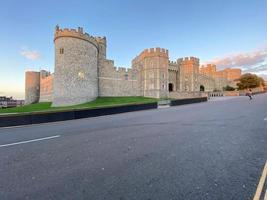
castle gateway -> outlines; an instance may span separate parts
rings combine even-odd
[[[25,103],[28,104],[39,102],[52,102],[52,106],[66,106],[79,104],[92,101],[98,97],[107,96],[140,96],[158,98],[166,98],[171,97],[176,98],[180,98],[199,95],[201,91],[209,91],[220,90],[227,85],[234,85],[234,80],[241,76],[241,69],[226,69],[218,72],[215,65],[209,65],[200,67],[199,59],[194,57],[179,58],[175,61],[169,61],[169,53],[167,49],[159,48],[154,48],[146,49],[133,59],[131,68],[116,68],[113,61],[106,58],[107,41],[105,37],[93,37],[83,31],[83,28],[73,29],[61,29],[57,26],[55,30],[54,38],[55,50],[55,69],[53,74],[43,70],[39,72],[27,71],[25,77]]]

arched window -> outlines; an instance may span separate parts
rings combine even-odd
[[[205,87],[202,85],[200,85],[200,91],[205,91]]]

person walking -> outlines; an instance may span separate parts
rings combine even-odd
[[[252,99],[252,90],[250,88],[247,94],[249,97],[251,101]]]

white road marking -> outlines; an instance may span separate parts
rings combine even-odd
[[[267,121],[267,117],[263,119],[265,120],[263,121]]]
[[[262,191],[265,181],[267,174],[267,161],[266,161],[261,177],[259,183],[254,197],[253,200],[259,200],[261,195]],[[267,196],[265,193],[265,197]],[[266,200],[266,199],[267,198],[263,199]]]
[[[0,145],[0,149],[2,147],[12,146],[22,144],[28,143],[35,142],[39,141],[52,139],[60,137],[60,135],[56,135],[56,136],[47,137],[35,139],[24,141],[13,143],[6,144],[2,145]]]

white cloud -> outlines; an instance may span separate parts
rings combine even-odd
[[[234,54],[215,59],[209,62],[216,64],[219,68],[223,69],[224,68],[231,67],[229,68],[236,67],[241,68],[245,71],[250,72],[257,72],[266,71],[267,66],[266,62],[267,58],[267,44],[266,46],[256,50],[249,52]]]
[[[258,75],[267,81],[267,74],[258,74]]]
[[[41,55],[38,51],[34,50],[30,50],[26,47],[22,47],[20,53],[21,55],[30,60],[39,60],[41,57]]]
[[[246,73],[262,73],[267,72],[267,64],[261,64],[263,65],[255,66],[251,67],[243,68],[243,71]]]

